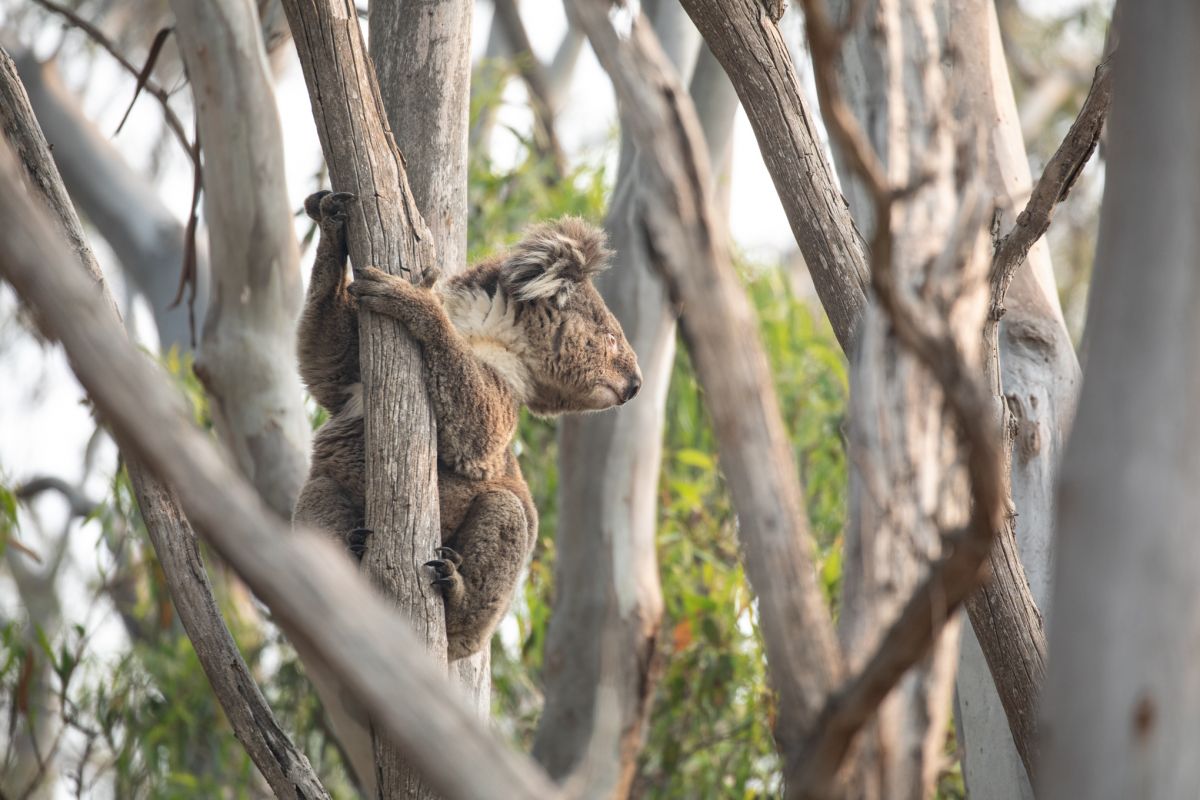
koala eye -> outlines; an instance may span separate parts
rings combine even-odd
[[[611,354],[616,354],[619,349],[619,343],[616,336],[609,332],[606,336],[606,341],[608,349]]]

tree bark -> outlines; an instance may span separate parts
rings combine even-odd
[[[655,190],[647,199],[643,222],[655,259],[685,312],[680,321],[713,421],[723,473],[728,480],[738,516],[747,572],[757,592],[772,685],[779,695],[776,735],[786,762],[797,757],[807,728],[814,723],[827,694],[840,678],[842,665],[826,605],[816,581],[802,493],[751,308],[730,264],[727,232],[713,210],[708,158],[693,106],[642,19],[635,19],[630,39],[623,45],[607,19],[603,6],[590,0],[574,0],[576,12],[603,66],[613,80],[627,130],[641,152],[647,185]]]
[[[288,518],[307,472],[310,424],[305,413],[295,361],[295,328],[302,297],[298,251],[286,189],[281,131],[255,9],[249,0],[221,0],[207,3],[173,0],[177,39],[196,103],[203,157],[205,214],[208,224],[213,288],[195,369],[206,388],[216,428],[240,467],[277,512]]]
[[[384,106],[400,152],[405,155],[414,199],[432,233],[437,261],[443,275],[450,276],[466,270],[468,247],[468,142],[471,66],[471,22],[474,4],[468,0],[445,2],[381,0],[370,5],[369,48],[381,85]],[[482,719],[490,717],[490,650],[486,648],[477,655],[455,662],[453,668],[473,699]]]
[[[174,305],[184,261],[184,227],[159,198],[154,187],[130,167],[109,140],[80,112],[78,104],[62,83],[53,62],[39,62],[30,51],[14,54],[14,60],[46,139],[53,143],[53,158],[74,203],[112,248],[122,266],[123,274],[145,298],[154,316],[161,351],[166,352],[173,347],[183,354],[192,352],[191,314],[204,321],[209,295],[209,268],[206,248],[198,247],[197,259],[196,294],[193,310],[185,303]]]
[[[206,573],[195,536],[172,495],[134,456],[125,459],[135,493],[172,599],[203,668],[235,734],[278,798],[328,798],[308,761],[279,726],[253,678],[223,620]],[[113,319],[117,319],[117,306],[104,288],[100,270],[51,158],[49,147],[40,132],[12,61],[0,50],[0,122],[7,140],[14,145],[31,193],[44,203],[60,235],[72,244],[75,259],[102,292],[102,299]]]
[[[447,276],[467,268],[467,148],[469,113],[471,28],[474,0],[377,0],[369,5],[369,52],[375,68],[391,132],[408,165],[408,180],[417,205],[433,236],[438,265]]]
[[[944,533],[968,526],[971,499],[964,473],[967,457],[957,438],[944,387],[898,332],[893,313],[873,292],[859,331],[858,348],[852,360],[849,459],[853,465],[843,571],[840,631],[851,670],[864,663],[944,551]],[[882,106],[876,108],[880,141],[864,143],[877,155],[880,175],[888,187],[915,187],[889,203],[889,229],[874,232],[871,248],[876,270],[889,270],[899,295],[940,299],[923,310],[944,325],[979,377],[986,292],[981,280],[987,265],[982,200],[972,197],[971,166],[960,163],[955,150],[973,134],[971,118],[954,119],[939,56],[944,42],[937,30],[933,0],[880,0],[868,26],[880,57]],[[927,656],[907,673],[864,730],[849,796],[865,798],[922,798],[932,790],[949,715],[958,646],[958,625],[951,619]],[[821,35],[811,5],[806,6],[809,35],[824,113],[837,126],[844,101],[830,98],[830,42]],[[880,188],[872,186],[868,194],[873,207],[878,208]]]
[[[1049,671],[1045,696],[1046,744],[1040,791],[1045,798],[1175,798],[1195,795],[1200,773],[1194,754],[1200,731],[1200,692],[1196,691],[1194,623],[1200,599],[1196,570],[1200,549],[1194,526],[1200,514],[1200,462],[1195,419],[1200,396],[1200,339],[1196,335],[1196,304],[1200,294],[1200,150],[1187,132],[1200,128],[1200,106],[1193,79],[1200,71],[1200,6],[1180,0],[1124,4],[1115,25],[1118,36],[1106,176],[1089,313],[1089,355],[1075,428],[1067,447],[1059,493],[1060,546],[1056,557]]]
[[[69,266],[76,261],[39,209],[30,205],[19,191],[0,191],[0,224],[6,235],[6,247],[0,250],[0,273],[32,309],[45,334],[62,342],[78,378],[109,425],[119,445],[177,490],[183,511],[218,553],[268,606],[281,625],[310,652],[356,703],[372,710],[373,719],[393,738],[436,790],[450,798],[509,799],[515,797],[544,798],[555,795],[555,787],[530,760],[513,753],[482,725],[447,681],[444,668],[420,652],[426,645],[358,575],[351,563],[323,534],[307,530],[290,531],[191,421],[176,392],[158,370],[127,341],[100,284]],[[13,187],[20,181],[12,152],[0,145],[0,186]]]
[[[374,531],[362,564],[382,593],[408,617],[431,657],[445,668],[447,656],[443,601],[421,566],[440,544],[435,425],[425,390],[421,352],[397,321],[374,314],[360,314],[360,357],[365,405],[367,527]],[[389,131],[380,89],[362,38],[355,5],[351,0],[285,0],[284,6],[294,36],[334,190],[354,193],[359,200],[349,215],[347,238],[353,267],[372,265],[416,280],[435,263],[433,236],[423,221],[408,183],[404,160]],[[319,663],[309,667],[310,674],[352,759],[366,749],[359,738],[368,715],[374,720],[375,707],[353,703]],[[376,749],[377,766],[358,759],[351,765],[366,793],[408,791],[421,795],[428,791],[414,777],[396,748]]]

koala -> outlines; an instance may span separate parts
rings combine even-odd
[[[421,346],[428,394],[437,425],[438,479],[442,545],[426,565],[444,597],[450,660],[472,655],[486,645],[511,600],[521,566],[537,540],[537,512],[511,446],[521,405],[542,416],[604,410],[630,401],[643,382],[635,354],[591,280],[611,259],[603,232],[579,219],[567,217],[531,228],[516,246],[442,282],[429,275],[419,286],[369,266],[347,279],[346,210],[353,196],[319,191],[305,201],[306,212],[320,223],[320,242],[297,335],[300,373],[311,394],[331,415],[315,436],[310,472],[294,510],[294,522],[334,532],[359,559],[371,535],[365,526],[365,471],[357,312],[362,308],[398,319]]]

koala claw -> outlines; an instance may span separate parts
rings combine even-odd
[[[441,559],[448,561],[456,566],[460,566],[462,562],[462,556],[451,548],[443,546],[435,549],[435,551]]]
[[[372,535],[373,531],[365,528],[357,528],[352,530],[347,534],[346,539],[350,552],[360,561],[365,553],[367,539]]]
[[[438,553],[444,557],[424,563],[426,567],[431,567],[434,571],[435,577],[431,584],[438,587],[443,591],[452,594],[456,593],[456,587],[460,585],[462,579],[458,573],[457,569],[461,559],[458,554],[448,548],[438,548]]]

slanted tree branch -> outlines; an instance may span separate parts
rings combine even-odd
[[[1019,215],[1013,229],[996,244],[990,279],[993,289],[991,314],[998,317],[1004,313],[1004,299],[1015,275],[1033,246],[1047,231],[1057,205],[1066,199],[1086,164],[1098,146],[1102,129],[1112,102],[1111,52],[1097,66],[1087,96],[1063,141],[1047,163],[1025,207]]]
[[[815,286],[839,342],[847,353],[853,353],[854,330],[864,310],[869,276],[866,244],[855,226],[817,139],[814,119],[795,74],[790,55],[766,4],[758,0],[682,0],[683,6],[732,81],[753,128],[765,162]]]
[[[840,680],[842,665],[829,614],[816,581],[800,483],[779,412],[766,358],[759,341],[753,312],[729,262],[728,233],[713,209],[708,157],[695,110],[642,17],[636,18],[628,42],[621,42],[607,18],[604,3],[593,0],[574,0],[577,17],[615,88],[625,128],[641,155],[648,194],[642,223],[654,258],[683,309],[681,324],[713,421],[721,462],[738,514],[747,571],[758,597],[771,681],[780,698],[776,733],[786,762],[794,767],[805,734],[813,724],[829,690]]]
[[[545,798],[556,794],[553,785],[528,759],[514,753],[481,725],[447,681],[443,669],[421,652],[426,646],[379,595],[361,580],[349,560],[321,534],[306,530],[290,531],[190,420],[178,396],[160,372],[130,344],[96,280],[73,267],[77,261],[59,239],[44,212],[28,203],[20,190],[0,191],[0,224],[6,232],[6,247],[0,250],[0,274],[33,310],[44,332],[63,343],[76,374],[109,425],[119,445],[176,490],[185,515],[300,643],[308,648],[400,747],[436,790],[449,798],[509,800],[514,797]],[[13,153],[0,145],[0,186],[16,187],[20,180]]]
[[[253,679],[222,617],[200,556],[197,541],[171,493],[135,458],[129,457],[126,462],[139,505],[179,616],[194,646],[198,658],[237,737],[276,795],[288,798],[328,798],[305,756],[297,749],[279,725]],[[38,206],[44,205],[58,233],[73,244],[74,255],[49,268],[67,270],[72,262],[82,266],[75,277],[81,282],[85,273],[101,293],[88,298],[106,312],[110,324],[117,321],[117,308],[102,281],[101,274],[30,107],[11,60],[0,51],[0,124],[14,148],[28,188]],[[4,146],[5,194],[21,203],[14,154]],[[84,498],[72,498],[73,509],[83,512]],[[26,495],[39,487],[32,482],[22,488]],[[129,346],[117,322],[119,343]],[[63,308],[59,313],[72,314],[73,308]]]

